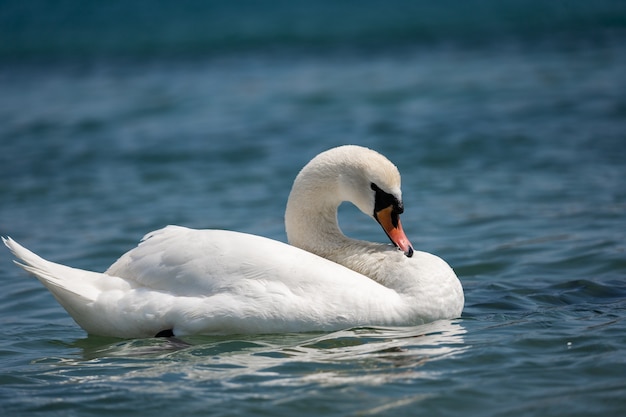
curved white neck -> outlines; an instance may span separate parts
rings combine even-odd
[[[351,146],[345,146],[325,152],[319,155],[306,165],[296,177],[288,200],[285,215],[285,225],[288,241],[292,245],[340,264],[380,282],[387,274],[381,270],[380,256],[371,256],[375,253],[390,251],[383,256],[401,256],[391,245],[351,239],[343,234],[337,222],[337,211],[340,204],[345,201],[351,202],[363,212],[373,216],[375,205],[375,195],[370,185],[375,181],[386,185],[387,190],[397,188],[396,193],[399,197],[399,174],[396,167],[381,155],[367,149]]]
[[[333,255],[351,243],[351,239],[347,238],[339,228],[337,220],[337,210],[342,201],[337,196],[337,181],[327,176],[316,175],[313,177],[300,175],[296,179],[289,197],[285,214],[285,224],[288,242],[292,245],[329,259],[335,260]]]

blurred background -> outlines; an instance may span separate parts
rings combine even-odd
[[[615,0],[599,0],[592,3],[579,0],[548,2],[536,0],[469,0],[465,1],[443,0],[438,2],[393,0],[292,1],[280,0],[269,2],[242,0],[231,2],[188,0],[175,2],[163,0],[113,0],[108,2],[65,0],[54,1],[36,0],[27,2],[3,0],[1,4],[2,44],[0,48],[3,59],[87,62],[124,58],[134,60],[157,59],[200,59],[224,54],[233,55],[252,52],[266,54],[273,51],[311,52],[341,52],[343,47],[369,51],[402,47],[435,46],[450,44],[458,46],[484,46],[514,41],[540,43],[562,41],[581,42],[604,42],[612,35],[619,35],[625,26],[623,2]]]
[[[418,401],[428,415],[617,415],[624,412],[626,261],[626,2],[622,0],[474,0],[162,1],[0,0],[0,235],[8,235],[50,260],[101,272],[146,233],[169,224],[244,231],[284,241],[283,211],[292,182],[302,166],[320,151],[349,142],[375,148],[397,164],[403,177],[404,227],[415,248],[439,254],[453,266],[464,285],[467,300],[462,319],[449,324],[453,331],[419,326],[379,337],[393,348],[357,331],[332,336],[317,351],[305,340],[296,350],[283,338],[258,338],[258,345],[272,351],[255,357],[255,343],[203,339],[196,343],[219,344],[172,362],[166,354],[153,361],[129,358],[128,344],[87,337],[37,281],[24,279],[6,251],[0,251],[0,319],[6,336],[0,347],[0,410],[13,415],[51,406],[59,412],[130,413],[170,410],[190,416],[221,408],[222,415],[254,415],[269,402],[271,415],[325,415],[336,405],[339,416],[395,408],[411,416]],[[381,242],[387,239],[374,222],[347,205],[340,210],[340,226],[349,236]],[[228,355],[240,376],[224,376],[218,359]],[[445,351],[463,350],[456,356],[424,354],[424,343]],[[370,354],[341,353],[350,342],[372,350]],[[195,377],[197,359],[214,381]],[[270,362],[265,369],[252,366],[261,356]],[[132,373],[143,366],[151,377]],[[330,351],[341,354],[341,362],[329,358]]]
[[[55,235],[55,246],[86,239],[111,242],[117,254],[120,241],[130,245],[146,232],[169,223],[242,230],[284,240],[282,213],[292,179],[306,162],[323,149],[350,142],[375,148],[397,163],[403,175],[407,210],[405,224],[426,246],[430,235],[452,246],[460,236],[486,232],[462,228],[488,218],[512,221],[510,239],[540,230],[514,216],[551,211],[546,205],[556,201],[560,210],[581,211],[575,206],[583,199],[609,211],[623,208],[622,166],[625,155],[626,77],[626,3],[612,0],[586,1],[447,0],[435,2],[394,0],[336,1],[71,1],[0,1],[0,232],[43,244]],[[367,238],[378,238],[378,231],[350,213],[343,222],[345,230]],[[111,255],[107,252],[99,267],[108,265]],[[490,221],[483,226],[501,228]]]

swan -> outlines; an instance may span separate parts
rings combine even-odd
[[[166,337],[192,335],[332,331],[358,326],[403,326],[459,317],[464,305],[463,288],[451,267],[438,256],[414,250],[402,227],[399,216],[403,211],[399,170],[386,157],[365,147],[345,145],[322,152],[307,164],[296,177],[287,202],[285,224],[289,244],[254,235],[224,230],[197,230],[171,225],[147,234],[137,246],[123,255],[103,273],[78,269],[44,260],[9,237],[2,240],[18,260],[13,261],[39,280],[82,328],[90,334],[123,338]],[[337,224],[337,208],[343,201],[349,201],[380,224],[393,245],[361,241],[346,237]]]

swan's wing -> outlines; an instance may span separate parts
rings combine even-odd
[[[229,292],[257,294],[282,291],[309,297],[315,293],[334,292],[335,299],[340,292],[354,295],[354,291],[364,293],[392,291],[366,277],[340,265],[284,243],[254,235],[222,230],[197,230],[174,226],[169,226],[147,235],[138,247],[126,253],[107,270],[106,274],[123,278],[148,288],[181,296],[208,296],[219,293]]]

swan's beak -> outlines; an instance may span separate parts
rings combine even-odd
[[[375,213],[375,218],[382,227],[387,235],[394,245],[404,252],[407,257],[412,257],[414,251],[411,244],[402,228],[398,212],[396,213],[392,204],[386,208],[382,209]]]

